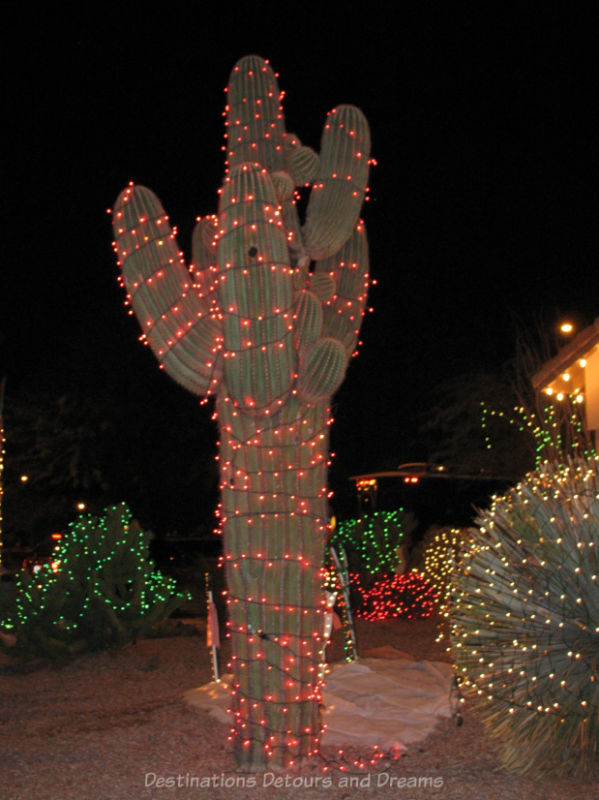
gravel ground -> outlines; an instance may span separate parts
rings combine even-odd
[[[272,800],[364,800],[368,798],[397,798],[415,800],[599,800],[599,771],[595,779],[526,780],[500,771],[493,747],[475,714],[466,705],[461,726],[445,718],[428,738],[397,760],[384,759],[358,773],[340,770],[330,751],[321,762],[293,772],[250,776],[236,773],[227,741],[228,727],[182,701],[183,692],[211,680],[210,656],[205,646],[202,621],[197,621],[198,634],[142,640],[119,651],[88,655],[61,667],[39,662],[25,668],[0,655],[0,800],[137,800],[170,798],[196,800],[241,800],[268,797]],[[388,644],[419,659],[449,660],[441,645],[435,642],[435,620],[357,623],[359,655]],[[331,662],[344,656],[338,631],[327,653]],[[226,642],[220,655],[223,666],[227,657]],[[366,757],[367,752],[354,752],[351,757]]]

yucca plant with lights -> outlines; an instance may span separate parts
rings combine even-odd
[[[227,584],[233,679],[232,698],[234,754],[239,768],[255,771],[288,766],[317,752],[321,734],[320,706],[325,614],[324,558],[329,522],[327,478],[330,399],[341,383],[356,348],[369,285],[366,231],[360,216],[370,162],[370,133],[364,114],[354,106],[342,105],[331,111],[326,119],[319,153],[302,144],[296,135],[286,132],[277,77],[268,62],[257,56],[246,56],[233,68],[227,89],[226,122],[226,168],[217,211],[199,220],[192,235],[192,265],[186,267],[167,217],[157,197],[145,187],[130,185],[117,199],[113,214],[115,248],[130,302],[142,328],[142,340],[152,348],[160,364],[171,377],[196,395],[214,397],[220,436],[219,462],[221,500],[219,510]],[[301,191],[309,190],[304,225],[297,209]]]
[[[18,576],[16,597],[13,604],[4,608],[0,629],[17,638],[9,653],[25,659],[38,657],[65,658],[86,651],[120,646],[150,631],[154,625],[168,617],[185,599],[185,595],[177,590],[175,581],[155,570],[149,556],[150,535],[142,530],[125,504],[106,508],[103,516],[82,515],[69,526],[51,563],[44,564],[40,571],[30,575],[23,570]]]
[[[497,740],[504,768],[535,776],[567,771],[588,772],[596,766],[599,735],[599,461],[595,455],[567,457],[562,463],[545,462],[478,516],[473,536],[476,548],[464,554],[455,576],[456,595],[451,614],[453,651],[458,679],[480,710],[490,735]]]

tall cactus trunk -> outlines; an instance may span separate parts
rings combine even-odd
[[[328,410],[325,403],[307,408],[292,397],[276,415],[259,421],[237,410],[230,402],[218,402],[218,413],[221,433],[220,458],[222,505],[221,511],[232,645],[234,751],[239,768],[256,770],[287,767],[317,752],[320,732],[320,687],[323,650],[324,603],[322,579],[322,567],[327,528],[327,500],[326,477],[328,434]]]

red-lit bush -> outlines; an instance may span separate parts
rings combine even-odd
[[[409,619],[430,617],[434,611],[436,595],[434,588],[415,572],[400,575],[396,574],[383,574],[370,589],[363,588],[359,573],[351,572],[350,577],[352,600],[355,615],[359,618],[372,621],[379,621],[402,617]]]

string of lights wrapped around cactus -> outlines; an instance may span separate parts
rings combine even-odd
[[[234,754],[239,767],[254,771],[287,766],[318,752],[321,728],[319,711],[326,607],[323,564],[329,517],[327,479],[330,398],[343,379],[350,357],[354,355],[368,291],[368,251],[364,224],[359,218],[369,167],[370,136],[366,119],[356,107],[342,105],[328,114],[319,155],[285,130],[278,80],[268,62],[257,56],[246,56],[233,69],[227,89],[226,122],[226,172],[217,214],[199,220],[193,234],[193,264],[187,269],[159,200],[148,189],[131,185],[118,197],[114,210],[115,245],[128,296],[142,328],[142,336],[169,375],[196,395],[214,395],[220,433],[219,456],[221,500],[218,511],[223,538],[230,621]],[[297,188],[311,186],[304,227],[299,223]]]
[[[495,499],[489,511],[479,514],[474,539],[477,548],[466,553],[455,577],[456,599],[451,613],[453,650],[458,678],[479,708],[489,732],[498,741],[505,768],[533,775],[570,771],[585,772],[595,767],[599,741],[599,622],[599,462],[596,456],[570,458],[562,464],[545,462],[503,497]]]

